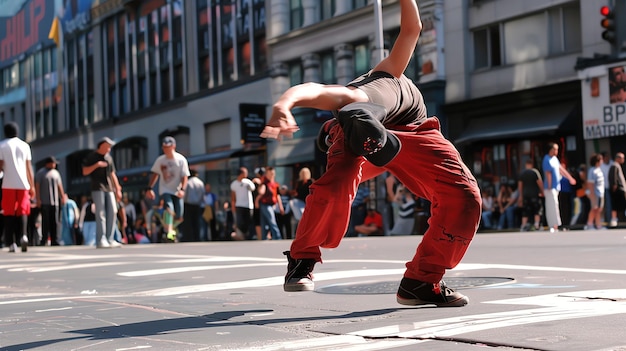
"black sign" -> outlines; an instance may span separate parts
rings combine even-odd
[[[262,104],[239,104],[241,132],[241,144],[254,143],[265,143],[265,139],[261,138],[260,135],[266,123],[266,105]]]

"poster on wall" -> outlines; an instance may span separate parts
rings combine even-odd
[[[619,62],[610,64],[591,67],[579,71],[579,77],[581,80],[581,89],[583,104],[583,135],[584,139],[597,139],[617,136],[626,135],[626,62]]]
[[[35,51],[39,44],[46,46],[55,44],[48,36],[54,16],[54,1],[42,0],[0,0],[0,69],[13,64],[20,59],[21,61],[23,56]]]

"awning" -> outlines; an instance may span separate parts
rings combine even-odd
[[[279,142],[279,143],[272,153],[268,155],[268,161],[270,165],[281,166],[304,162],[313,161],[315,158],[315,150],[316,136],[312,137],[293,139],[286,139]]]
[[[549,106],[526,109],[496,116],[472,119],[469,123],[467,128],[463,131],[459,137],[454,140],[454,144],[459,144],[492,139],[499,139],[525,137],[529,136],[554,133],[563,123],[575,109],[572,104],[558,104]]]

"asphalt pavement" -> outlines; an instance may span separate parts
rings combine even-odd
[[[127,245],[119,249],[98,249],[87,247],[31,247],[27,253],[8,253],[6,247],[0,254],[0,350],[376,350],[511,350],[624,351],[626,345],[626,229],[597,231],[502,233],[477,234],[460,266],[446,273],[445,281],[470,298],[470,304],[461,308],[411,307],[396,304],[395,294],[405,263],[414,253],[422,236],[346,238],[337,249],[323,251],[324,263],[315,266],[315,292],[283,292],[282,284],[287,262],[281,252],[289,248],[290,241],[257,241]]]

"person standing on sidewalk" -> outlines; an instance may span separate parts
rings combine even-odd
[[[45,161],[45,166],[36,173],[35,178],[37,205],[40,209],[42,218],[42,237],[40,245],[45,246],[49,240],[51,246],[59,246],[58,230],[60,217],[60,208],[65,202],[65,194],[60,173],[56,169],[58,162],[54,156],[48,156]]]
[[[4,217],[4,229],[5,245],[9,247],[9,252],[15,252],[17,248],[16,239],[20,238],[21,251],[26,253],[29,243],[27,234],[28,218],[30,211],[30,200],[36,196],[32,164],[32,155],[30,145],[18,137],[19,131],[18,125],[14,122],[9,122],[4,125],[4,134],[6,139],[0,142],[0,169],[4,174],[2,185],[2,201],[1,205]]]
[[[625,216],[626,206],[626,182],[622,167],[625,161],[625,154],[619,151],[615,156],[613,163],[609,169],[608,178],[611,203],[612,207],[610,225],[612,227],[616,227],[619,221],[623,221]]]
[[[396,295],[396,302],[405,305],[434,305],[442,307],[457,307],[467,305],[469,298],[447,287],[442,279],[447,269],[453,268],[460,262],[476,232],[480,220],[481,198],[477,182],[451,142],[443,137],[437,117],[428,117],[423,97],[416,85],[403,74],[413,56],[422,26],[416,0],[400,0],[400,32],[388,56],[367,73],[357,78],[346,86],[305,83],[291,87],[274,103],[271,117],[260,136],[267,138],[290,136],[299,129],[291,110],[296,107],[308,107],[337,112],[334,118],[324,123],[318,137],[318,145],[327,152],[327,171],[312,184],[306,208],[289,251],[285,252],[288,262],[283,289],[287,291],[309,291],[314,289],[312,272],[315,264],[321,261],[321,248],[333,248],[339,245],[347,228],[350,215],[350,207],[359,183],[389,171],[416,196],[425,198],[432,203],[432,215],[427,229],[412,260],[406,263],[406,269]]]
[[[91,190],[92,200],[95,208],[96,236],[96,248],[110,248],[121,247],[121,244],[114,239],[117,220],[117,202],[122,198],[122,189],[117,177],[113,159],[110,154],[111,148],[116,143],[108,137],[104,137],[97,143],[97,149],[86,157],[83,162],[83,175],[89,175],[91,182]]]
[[[251,238],[249,234],[250,226],[253,225],[252,214],[254,207],[253,191],[256,189],[256,185],[248,177],[248,169],[245,167],[240,167],[238,175],[236,179],[230,184],[231,194],[231,210],[234,216],[235,224],[234,230],[231,234],[232,240],[243,240]]]
[[[182,237],[181,241],[192,242],[200,241],[202,229],[204,222],[202,215],[202,207],[204,192],[204,183],[198,176],[198,171],[191,168],[185,193],[184,206],[184,226],[182,232]]]
[[[151,200],[155,198],[155,194],[153,188],[159,178],[159,195],[164,199],[166,208],[174,213],[174,218],[171,216],[166,216],[165,231],[168,239],[174,241],[177,239],[177,234],[174,228],[174,223],[180,224],[183,220],[184,212],[184,200],[188,179],[190,173],[188,163],[186,158],[176,151],[176,141],[172,136],[166,136],[162,142],[162,147],[164,154],[158,157],[155,161],[151,169],[152,174],[146,192],[146,197]]]
[[[551,141],[548,145],[548,149],[543,159],[542,164],[544,185],[545,209],[545,214],[550,232],[557,232],[562,224],[558,198],[561,187],[560,182],[562,177],[566,177],[570,182],[570,184],[575,185],[576,181],[569,173],[561,163],[558,157],[559,145]]]

